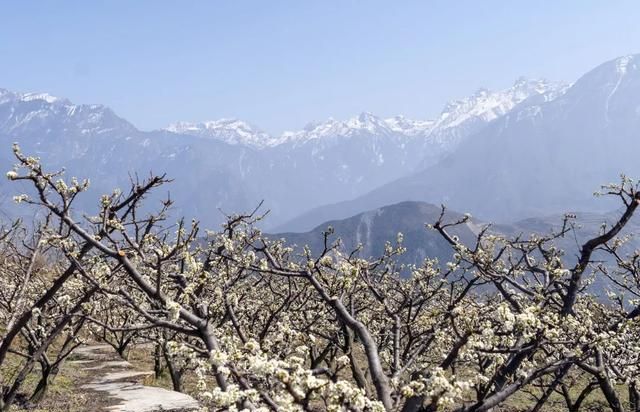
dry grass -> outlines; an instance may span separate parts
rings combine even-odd
[[[28,410],[32,412],[78,412],[99,411],[115,402],[101,393],[80,388],[91,377],[76,364],[65,362],[58,376],[50,383],[47,394],[43,400],[37,405],[14,405],[13,411]],[[26,379],[19,395],[22,400],[27,398],[33,393],[40,376],[37,368]],[[8,357],[6,366],[0,372],[1,376],[11,376],[20,365],[20,360],[14,357]]]
[[[102,393],[83,389],[80,387],[90,379],[87,372],[77,365],[70,361],[74,359],[73,354],[65,364],[56,379],[51,383],[47,396],[37,407],[28,409],[33,412],[75,412],[100,411],[117,402]],[[530,410],[535,402],[533,395],[523,392],[519,392],[514,395],[503,405],[495,409],[496,412],[524,412]],[[139,370],[153,370],[153,355],[148,345],[132,348],[128,360]],[[581,411],[590,412],[597,412],[609,410],[605,398],[597,388],[590,394],[581,407]],[[542,408],[542,412],[562,412],[567,410],[563,397],[558,394],[553,394],[546,405]],[[157,379],[152,375],[147,376],[144,380],[145,385],[162,387],[171,390],[172,386],[170,378],[166,372]],[[22,390],[23,395],[27,396],[31,394],[39,378],[39,373],[36,369],[27,379]],[[19,359],[10,356],[8,366],[0,372],[0,376],[4,375],[8,376],[14,372],[19,365]],[[183,383],[185,393],[191,394],[195,392],[196,381],[187,374]],[[570,389],[575,400],[586,383],[586,379],[578,379],[578,384]],[[620,387],[618,392],[621,396],[623,405],[628,405],[625,387]],[[27,410],[17,406],[14,410]],[[88,363],[82,366],[90,366]]]

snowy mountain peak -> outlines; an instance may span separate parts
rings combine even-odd
[[[404,134],[409,136],[413,136],[426,133],[431,130],[435,122],[432,120],[413,120],[401,115],[399,115],[385,119],[385,122],[389,128],[395,132]]]
[[[337,123],[337,120],[332,117],[329,117],[326,121],[323,122],[319,121],[315,121],[307,123],[302,130],[302,131],[307,132],[311,132],[316,129],[323,126],[329,126]],[[284,134],[293,135],[297,133],[298,132],[294,131],[288,131]]]
[[[257,148],[262,148],[276,145],[280,143],[280,139],[275,138],[243,121],[236,119],[220,119],[220,120],[200,122],[199,123],[185,122],[179,122],[169,125],[165,130],[175,133],[215,139],[233,145],[245,145]]]
[[[579,78],[567,93],[568,97],[585,93],[590,93],[594,95],[601,95],[605,97],[606,101],[605,109],[608,110],[610,101],[618,92],[626,87],[629,82],[634,83],[640,80],[640,54],[634,54],[621,57],[611,60],[600,65]]]
[[[26,93],[21,96],[23,101],[33,101],[40,100],[44,101],[48,103],[54,103],[63,100],[57,97],[51,95],[47,93]]]
[[[75,130],[84,135],[91,134],[100,134],[117,130],[123,133],[133,133],[136,129],[130,123],[117,116],[108,108],[102,105],[76,105],[64,98],[56,97],[47,93],[20,93],[9,91],[5,89],[0,89],[0,133],[20,135],[31,129],[41,128],[49,133],[55,133],[61,130],[66,133]]]
[[[375,123],[379,121],[380,119],[376,116],[374,115],[370,112],[362,112],[357,118],[358,122],[363,123],[361,124],[370,123]]]
[[[486,122],[501,116],[526,99],[532,96],[550,93],[557,90],[567,88],[563,83],[553,83],[543,79],[528,79],[521,76],[510,88],[496,92],[492,92],[487,89],[480,89],[470,97],[449,102],[444,108],[437,120],[434,128],[438,129],[455,127],[467,121],[476,119]]]
[[[511,88],[507,89],[506,92],[514,95],[514,98],[521,101],[535,95],[541,95],[551,93],[555,93],[559,90],[565,90],[567,85],[562,82],[551,82],[545,79],[530,79],[523,77],[519,77]]]
[[[6,103],[14,98],[14,94],[11,92],[5,89],[0,88],[0,104]]]
[[[483,98],[487,96],[491,93],[490,90],[489,90],[485,88],[480,88],[474,93],[473,97],[476,98]]]
[[[299,131],[288,131],[283,134],[280,139],[281,142],[288,141],[298,144],[313,140],[322,139],[332,139],[357,135],[388,135],[398,131],[393,129],[391,124],[387,121],[368,112],[363,112],[359,115],[343,121],[339,121],[331,118],[323,122],[314,122],[309,124]]]
[[[617,72],[624,76],[631,65],[633,69],[636,69],[636,64],[635,60],[640,56],[636,55],[628,55],[619,58],[615,60],[616,68]]]
[[[376,116],[369,112],[362,112],[361,114],[346,121],[345,125],[350,129],[355,130],[363,130],[374,133],[379,130],[387,129],[388,127],[384,121],[380,118]]]
[[[559,90],[558,85],[544,80],[534,80],[519,77],[511,88],[496,92],[481,88],[469,97],[449,102],[436,120],[415,120],[400,116],[383,119],[369,112],[364,112],[346,120],[337,120],[330,118],[326,121],[311,123],[301,130],[286,132],[278,136],[271,135],[243,121],[236,119],[224,119],[200,122],[179,122],[169,125],[165,130],[170,132],[217,140],[229,144],[263,149],[286,143],[298,145],[319,139],[338,142],[342,138],[361,137],[391,138],[401,143],[408,139],[423,138],[444,143],[451,138],[447,131],[462,125],[467,128],[467,122],[483,124],[503,115],[524,100],[531,96],[548,93],[552,90]],[[124,128],[134,130],[133,126],[119,118],[109,109],[100,105],[74,105],[70,101],[44,93],[16,93],[0,88],[0,104],[21,105],[21,109],[12,113],[2,127],[12,132],[34,121],[43,122],[47,119],[58,118],[68,127],[73,123],[85,134]],[[620,71],[626,71],[633,61],[633,56],[619,61]]]
[[[575,82],[576,89],[593,88],[593,93],[607,93],[616,88],[616,85],[620,86],[619,82],[627,81],[624,79],[640,77],[640,54],[634,54],[620,57],[601,64],[594,69],[586,73]]]
[[[468,121],[477,121],[485,123],[503,115],[518,104],[531,96],[548,93],[553,90],[560,90],[559,84],[549,82],[545,80],[529,79],[521,77],[510,88],[496,92],[481,88],[468,98],[449,102],[436,120],[414,120],[399,116],[383,119],[369,112],[363,112],[356,116],[343,121],[330,118],[324,121],[308,123],[302,130],[284,132],[278,137],[271,136],[264,132],[258,130],[244,122],[234,119],[225,119],[200,123],[180,122],[170,125],[166,130],[173,132],[217,139],[230,144],[242,144],[260,148],[272,147],[286,142],[298,145],[321,139],[333,140],[353,136],[386,136],[403,139],[422,136],[426,138],[432,135],[458,126]]]
[[[56,103],[68,105],[72,105],[70,101],[66,99],[57,97],[52,95],[48,93],[32,92],[26,93],[18,93],[9,91],[9,90],[0,88],[0,103],[5,103],[11,101],[19,102],[23,102],[42,101],[43,103],[52,104]]]

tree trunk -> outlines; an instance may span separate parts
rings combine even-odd
[[[48,369],[44,370],[43,368],[40,379],[33,393],[29,399],[29,401],[35,404],[39,403],[46,395],[48,391],[50,375],[51,371]]]
[[[183,372],[177,368],[166,347],[163,344],[162,348],[162,352],[166,366],[167,366],[170,376],[172,382],[173,390],[178,392],[182,392],[182,376]]]
[[[124,344],[126,345],[119,345],[116,349],[116,350],[118,354],[123,360],[128,361],[129,352],[127,351],[127,347],[128,345]]]
[[[162,376],[163,371],[162,360],[162,350],[160,342],[155,344],[154,357],[154,370],[155,378],[158,379]]]
[[[630,403],[629,410],[632,412],[640,412],[640,395],[638,391],[633,384],[630,384],[628,388],[629,396],[629,405]]]

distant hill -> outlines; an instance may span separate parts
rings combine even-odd
[[[385,241],[395,242],[398,232],[402,233],[404,238],[403,243],[408,249],[406,254],[402,256],[401,260],[406,263],[420,263],[427,257],[436,257],[443,261],[447,261],[451,256],[451,246],[436,232],[425,228],[426,223],[434,223],[440,214],[440,208],[426,203],[409,201],[364,212],[348,218],[340,220],[328,221],[305,233],[282,233],[271,235],[273,237],[286,239],[288,243],[300,246],[308,245],[316,254],[323,249],[323,238],[322,234],[330,225],[335,231],[334,239],[340,237],[346,251],[353,250],[358,244],[362,244],[363,248],[360,255],[364,257],[380,256],[384,250]],[[471,222],[456,229],[452,232],[465,242],[472,242],[480,228]],[[462,217],[460,213],[452,212],[448,215],[453,219]]]
[[[408,251],[398,259],[403,263],[419,265],[426,257],[437,258],[443,263],[451,259],[453,252],[450,246],[436,231],[427,229],[424,225],[435,223],[440,215],[441,208],[424,202],[407,201],[364,212],[345,219],[328,221],[307,232],[301,233],[281,233],[269,235],[273,238],[285,238],[289,244],[301,247],[307,244],[315,254],[323,249],[323,233],[330,225],[335,231],[333,239],[341,238],[345,251],[352,251],[360,242],[363,246],[360,256],[365,257],[381,256],[386,241],[395,242],[398,232],[404,235],[403,243]],[[564,250],[566,263],[570,265],[575,263],[582,244],[598,234],[602,223],[613,224],[620,216],[623,211],[619,210],[604,214],[590,213],[576,213],[576,231],[557,241],[556,246]],[[528,218],[511,224],[496,224],[491,226],[490,231],[511,237],[523,235],[527,238],[531,233],[544,234],[560,231],[564,215],[550,215],[545,217]],[[488,223],[473,218],[467,223],[450,231],[468,245],[472,245],[479,230]],[[625,254],[640,249],[640,216],[634,216],[620,235],[632,235],[631,239],[624,249]],[[447,210],[446,221],[454,221],[463,216],[458,212]],[[595,253],[594,260],[605,259],[605,254]],[[596,287],[602,288],[604,279],[597,278]]]

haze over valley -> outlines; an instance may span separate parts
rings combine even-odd
[[[369,210],[409,200],[448,205],[451,209],[470,213],[484,220],[500,223],[564,212],[608,212],[616,205],[590,195],[603,184],[617,180],[622,164],[627,174],[638,172],[634,158],[639,144],[636,136],[640,119],[640,55],[629,55],[606,62],[569,83],[520,78],[507,88],[497,91],[479,89],[469,96],[447,103],[439,115],[429,120],[411,120],[400,115],[384,119],[366,112],[345,120],[328,120],[311,123],[303,129],[272,136],[243,120],[225,119],[198,123],[176,122],[161,130],[143,132],[105,106],[80,104],[44,93],[21,93],[0,89],[0,143],[8,147],[15,142],[53,168],[65,167],[70,175],[91,179],[91,193],[103,194],[128,184],[130,174],[163,171],[175,182],[167,187],[175,204],[175,216],[197,217],[205,227],[216,228],[225,218],[225,214],[251,210],[262,201],[269,214],[263,226],[270,231],[306,231],[329,220],[346,218]],[[2,210],[9,215],[25,210],[14,207],[11,196],[21,189],[3,181]],[[9,153],[2,154],[2,165],[8,170],[14,162]],[[82,204],[88,209],[96,205]]]

